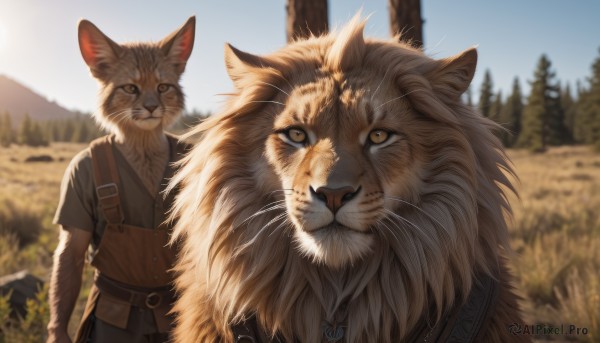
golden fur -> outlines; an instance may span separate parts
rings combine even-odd
[[[195,27],[195,18],[191,17],[182,27],[158,43],[149,42],[117,44],[104,34],[88,20],[82,20],[79,24],[79,42],[81,53],[91,72],[100,84],[99,100],[100,108],[95,114],[96,121],[103,127],[116,135],[117,146],[140,177],[150,194],[157,194],[169,158],[167,141],[163,131],[176,120],[184,108],[184,96],[179,81],[193,47]]]
[[[180,342],[231,342],[230,325],[256,313],[258,322],[268,334],[278,334],[288,342],[323,342],[323,323],[345,325],[344,342],[397,342],[408,336],[419,321],[439,317],[467,295],[473,284],[475,271],[494,274],[503,270],[502,251],[509,249],[504,213],[510,211],[502,187],[513,189],[502,170],[512,172],[498,140],[490,131],[496,126],[459,100],[475,72],[476,52],[473,48],[453,57],[436,61],[403,43],[362,38],[364,23],[357,16],[338,33],[298,41],[266,57],[253,56],[226,45],[226,65],[236,88],[224,110],[195,129],[204,137],[183,162],[171,186],[181,186],[172,214],[178,220],[173,238],[183,242],[178,268],[175,341]],[[494,327],[487,336],[500,341],[506,336],[503,320],[519,321],[514,299],[506,281],[501,296],[508,304],[498,304],[509,315],[494,320]]]

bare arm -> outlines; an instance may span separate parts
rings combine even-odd
[[[48,343],[61,342],[71,342],[67,331],[69,321],[78,297],[82,281],[82,275],[86,252],[93,233],[81,229],[70,227],[61,227],[59,242],[54,254],[54,264],[51,279],[49,295],[50,311],[50,320],[48,326]]]

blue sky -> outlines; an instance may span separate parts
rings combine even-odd
[[[223,64],[223,44],[228,42],[245,51],[261,54],[272,52],[285,44],[285,0],[166,1],[162,0],[105,0],[101,1],[79,0],[0,0],[0,73],[17,80],[69,109],[92,111],[96,108],[97,84],[90,76],[78,50],[76,24],[80,18],[87,18],[117,42],[137,40],[159,40],[178,27],[191,15],[197,15],[196,43],[182,82],[187,95],[187,108],[205,111],[218,111],[224,100],[222,94],[233,90]],[[474,45],[478,45],[479,63],[473,86],[476,99],[485,69],[491,69],[495,91],[502,89],[504,96],[508,93],[515,76],[519,77],[522,86],[527,92],[536,63],[543,53],[547,54],[559,79],[570,82],[573,89],[577,80],[583,80],[590,75],[590,65],[599,56],[600,40],[600,0],[513,0],[495,1],[473,0],[422,0],[426,53],[435,58],[447,57]],[[389,37],[387,0],[329,0],[330,26],[341,25],[362,8],[365,15],[371,15],[366,27],[366,35],[384,38]]]

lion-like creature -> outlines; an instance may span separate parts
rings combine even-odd
[[[505,216],[511,212],[504,192],[515,191],[506,175],[512,174],[510,164],[492,130],[497,126],[460,101],[475,72],[477,55],[475,48],[439,61],[425,56],[423,52],[395,39],[389,41],[363,38],[364,22],[358,15],[338,32],[295,42],[268,56],[255,56],[226,45],[225,57],[227,69],[236,89],[220,114],[210,118],[193,130],[203,137],[185,159],[171,186],[181,187],[172,215],[178,220],[173,237],[183,245],[178,266],[175,341],[180,342],[234,342],[233,326],[252,320],[264,337],[285,342],[393,342],[427,340],[433,332],[465,304],[483,276],[497,282],[496,294],[479,337],[482,341],[513,341],[507,326],[521,319],[504,258],[510,253]]]

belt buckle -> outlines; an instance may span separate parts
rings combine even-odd
[[[162,298],[160,294],[156,292],[152,292],[146,296],[145,303],[145,304],[149,309],[153,309],[157,307],[161,304]]]
[[[97,187],[96,188],[96,192],[99,200],[103,200],[111,197],[118,196],[119,194],[118,186],[114,183],[106,183],[108,184],[101,185]]]

